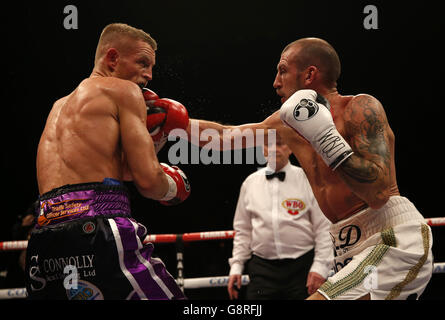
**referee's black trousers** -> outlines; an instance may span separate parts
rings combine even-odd
[[[313,249],[296,259],[288,259],[270,260],[261,258],[255,255],[247,262],[246,266],[250,281],[246,289],[246,300],[302,300],[307,298],[308,294],[306,286],[307,278],[310,268],[313,262],[314,254]]]

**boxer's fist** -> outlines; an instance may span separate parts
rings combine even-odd
[[[181,129],[186,130],[188,125],[189,119],[187,110],[182,104],[172,99],[163,98],[161,99],[146,101],[147,107],[147,121],[150,117],[150,126],[149,130],[153,130],[152,136],[154,140],[159,139],[160,136],[169,134],[172,129]],[[155,127],[158,127],[157,132]]]
[[[159,201],[160,203],[167,206],[171,205],[175,205],[183,202],[189,197],[191,190],[190,184],[186,176],[183,171],[176,166],[170,166],[164,163],[160,163],[160,164],[166,175],[169,182],[169,189],[165,197]]]
[[[147,109],[147,117],[146,126],[152,138],[158,135],[160,128],[164,125],[166,118],[166,112],[163,108],[151,107],[151,103],[161,98],[153,91],[147,88],[142,89],[144,99],[146,103]]]
[[[158,95],[151,90],[144,88],[143,91],[143,95],[146,102],[147,110],[147,119],[146,126],[154,142],[156,151],[157,153],[164,146],[171,130],[178,128],[186,130],[189,120],[188,113],[185,107],[179,102],[169,99],[160,99]]]
[[[282,106],[280,110],[280,118],[286,125],[292,128],[312,144],[313,147],[322,158],[326,164],[334,170],[353,153],[352,149],[336,129],[332,116],[329,109],[329,104],[326,99],[313,90],[306,89],[295,92]]]
[[[144,98],[145,101],[149,101],[158,100],[160,97],[153,91],[147,88],[143,88],[142,90]]]

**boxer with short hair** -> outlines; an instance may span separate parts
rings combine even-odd
[[[189,129],[199,126],[199,132],[211,128],[218,131],[223,140],[223,130],[232,130],[242,135],[244,130],[266,130],[274,130],[292,150],[306,174],[321,210],[333,224],[330,232],[334,242],[336,274],[330,278],[308,299],[406,299],[419,298],[432,276],[432,234],[423,217],[409,200],[401,196],[397,187],[394,153],[395,138],[382,105],[377,99],[370,95],[342,96],[337,90],[337,82],[341,69],[340,60],[334,48],[326,41],[316,38],[304,38],[291,43],[282,51],[273,85],[281,99],[282,107],[262,122],[235,126],[226,126],[213,122],[201,120],[190,120]]]
[[[83,80],[73,92],[55,102],[48,117],[37,151],[37,175],[40,197],[38,219],[27,246],[26,285],[29,298],[34,299],[185,299],[184,295],[161,260],[152,257],[153,245],[142,243],[148,230],[132,218],[127,190],[122,181],[132,181],[143,196],[167,204],[176,204],[186,199],[191,191],[184,173],[178,168],[159,163],[152,139],[147,128],[147,109],[142,89],[152,78],[152,69],[155,64],[156,41],[145,31],[119,23],[106,26],[101,34],[96,52],[94,68],[89,78]]]

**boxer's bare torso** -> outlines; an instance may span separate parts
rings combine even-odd
[[[377,193],[371,197],[386,197],[399,194],[396,178],[394,159],[394,134],[389,126],[383,110],[375,98],[366,95],[352,96],[341,96],[336,93],[327,97],[331,105],[331,111],[337,129],[354,150],[355,161],[361,161],[358,157],[373,161],[377,154],[380,158],[376,161],[386,176],[383,182],[371,167],[365,167],[369,165],[364,161],[361,168],[356,168],[353,173],[345,170],[340,166],[335,172],[328,168],[321,158],[307,141],[294,131],[281,123],[278,110],[261,124],[270,129],[275,129],[292,150],[306,174],[319,205],[323,212],[330,221],[334,223],[351,216],[369,205],[353,191],[354,185],[348,186],[341,175],[353,184],[354,180],[370,193]]]
[[[37,158],[37,175],[40,195],[62,185],[99,181],[106,177],[122,179],[124,167],[120,139],[119,109],[117,96],[124,88],[128,87],[128,81],[110,77],[97,77],[84,80],[71,94],[56,101],[50,113],[38,147]]]

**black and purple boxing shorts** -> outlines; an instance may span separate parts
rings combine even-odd
[[[131,217],[130,208],[126,187],[116,180],[107,178],[101,183],[90,183],[62,186],[42,195],[40,199],[40,213],[28,243],[26,262],[26,287],[29,299],[112,299],[116,300],[127,299],[155,299],[159,300],[176,299],[185,299],[183,293],[160,259],[152,257],[153,244],[143,242],[147,232],[146,228]]]

